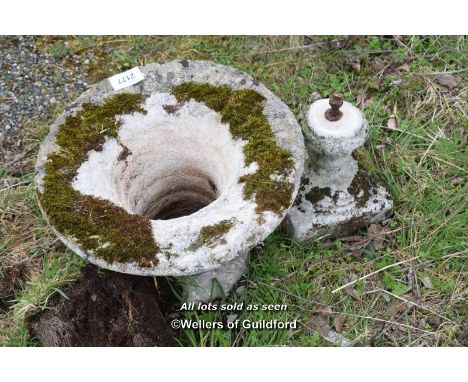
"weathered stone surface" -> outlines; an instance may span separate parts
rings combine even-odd
[[[226,295],[240,278],[248,273],[248,268],[247,264],[248,258],[248,253],[245,254],[221,266],[214,270],[197,275],[184,277],[180,277],[179,282],[183,285],[186,302],[200,302],[207,301],[222,297]]]
[[[264,239],[280,224],[289,208],[279,213],[269,211],[257,212],[254,198],[245,199],[240,176],[257,171],[255,165],[244,166],[243,141],[232,137],[226,124],[221,122],[220,115],[202,103],[192,100],[180,105],[171,93],[173,87],[186,82],[204,83],[236,89],[251,88],[265,97],[263,112],[269,123],[277,145],[291,152],[292,168],[281,176],[291,184],[291,204],[297,194],[304,161],[304,145],[300,128],[289,108],[263,85],[244,73],[231,67],[200,61],[174,61],[160,64],[151,64],[140,68],[146,77],[143,82],[118,92],[113,91],[106,80],[95,85],[78,98],[53,124],[39,154],[36,167],[36,182],[38,191],[43,192],[44,171],[48,155],[58,150],[56,143],[57,132],[67,115],[73,115],[80,110],[83,103],[101,104],[107,97],[122,92],[140,93],[146,97],[143,105],[148,114],[122,115],[117,139],[108,138],[100,149],[90,151],[72,182],[73,188],[83,194],[107,200],[133,214],[143,215],[150,219],[154,238],[161,251],[155,254],[155,266],[143,267],[133,262],[108,262],[89,251],[84,251],[74,237],[55,231],[61,240],[73,251],[96,265],[119,272],[143,275],[166,275],[183,276],[203,273],[216,269],[237,259],[242,259],[249,250]],[[231,222],[233,226],[214,243],[200,243],[199,237],[203,227],[215,225],[225,221]],[[171,219],[172,203],[190,200],[180,208],[193,213]]]
[[[378,184],[362,165],[352,155],[355,150],[362,146],[367,138],[368,125],[361,112],[349,103],[345,101],[341,109],[343,115],[340,120],[332,122],[325,119],[325,111],[329,108],[328,99],[323,99],[315,102],[307,108],[303,125],[308,155],[299,193],[285,221],[285,226],[289,234],[297,241],[306,242],[324,236],[330,238],[348,234],[363,226],[381,221],[391,213],[392,202],[385,188]]]

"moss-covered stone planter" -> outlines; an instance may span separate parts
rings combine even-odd
[[[199,61],[174,61],[140,67],[146,79],[141,83],[118,92],[112,91],[107,81],[94,85],[57,118],[41,148],[36,167],[36,183],[41,208],[62,241],[77,254],[102,267],[120,272],[142,275],[162,275],[185,276],[211,271],[245,258],[246,253],[270,234],[282,221],[297,193],[303,168],[304,146],[300,128],[287,106],[265,87],[246,74],[230,67]]]
[[[286,230],[296,241],[307,242],[322,236],[329,238],[334,238],[350,234],[367,225],[379,222],[390,216],[392,212],[393,204],[386,189],[375,180],[364,158],[365,152],[361,147],[368,137],[368,124],[361,111],[349,103],[344,101],[341,109],[342,117],[331,122],[325,115],[330,108],[329,99],[320,99],[306,106],[302,127],[306,138],[307,156],[301,187],[294,204],[285,221]]]

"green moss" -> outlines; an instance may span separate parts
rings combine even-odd
[[[357,207],[364,207],[368,201],[374,189],[375,185],[372,181],[370,177],[364,169],[359,165],[358,171],[349,187],[348,186],[347,191],[355,198]]]
[[[233,227],[233,222],[229,220],[223,220],[216,224],[202,227],[199,236],[197,240],[197,244],[199,245],[212,246]]]
[[[235,90],[225,86],[215,86],[204,83],[192,83],[188,82],[177,86],[173,88],[173,93],[180,102],[187,101],[191,99],[204,103],[210,108],[221,114],[223,123],[227,123],[234,138],[240,138],[248,142],[244,145],[245,166],[255,162],[259,165],[255,173],[242,176],[240,181],[244,183],[244,194],[245,198],[255,197],[256,207],[256,212],[269,211],[280,213],[290,205],[293,184],[276,179],[283,175],[287,175],[294,165],[291,152],[278,146],[274,139],[274,136],[267,119],[263,113],[263,102],[265,98],[260,94],[250,89],[243,89]],[[275,175],[275,181],[271,177]]]
[[[375,174],[375,167],[373,164],[369,154],[366,149],[362,148],[361,148],[354,150],[352,154],[353,158],[357,161],[360,167],[361,167],[370,174],[376,175]]]
[[[375,188],[379,183],[375,180],[378,179],[378,174],[376,174],[375,167],[373,164],[368,152],[363,148],[359,148],[352,152],[353,158],[357,161],[358,167],[358,171],[348,189],[348,192],[355,197],[358,208],[365,206],[369,199],[375,191]]]
[[[160,249],[153,239],[150,221],[142,216],[130,214],[123,209],[106,200],[82,194],[72,188],[71,182],[90,150],[99,150],[107,137],[116,137],[120,122],[115,116],[137,112],[147,113],[141,106],[141,98],[139,94],[121,93],[106,99],[102,106],[88,103],[82,105],[82,109],[75,116],[68,116],[57,132],[56,143],[60,149],[49,155],[45,168],[45,175],[43,183],[44,192],[39,194],[39,200],[51,223],[60,232],[75,239],[83,250],[91,251],[95,256],[100,257],[111,263],[116,262],[136,261],[140,266],[155,266],[155,255]]]
[[[321,188],[317,187],[314,187],[310,189],[310,190],[305,196],[305,198],[313,204],[315,204],[319,202],[326,197],[328,197],[332,198],[334,202],[336,202],[338,197],[338,192],[334,192],[332,196],[330,187]]]

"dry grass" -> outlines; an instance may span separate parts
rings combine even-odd
[[[373,346],[468,346],[467,318],[468,314],[467,245],[466,231],[467,221],[466,149],[467,127],[467,57],[464,37],[416,36],[364,37],[269,37],[148,37],[108,36],[90,38],[82,37],[39,38],[39,44],[45,52],[58,43],[67,43],[70,51],[65,57],[56,59],[58,65],[69,65],[74,55],[93,59],[87,74],[91,82],[136,65],[170,59],[209,59],[244,70],[263,82],[286,102],[298,116],[312,91],[327,97],[333,90],[341,91],[347,100],[360,104],[372,128],[367,150],[374,165],[373,171],[385,182],[395,201],[395,216],[391,221],[335,242],[319,241],[306,245],[291,242],[280,230],[270,236],[263,246],[253,251],[250,277],[242,282],[249,289],[243,297],[230,296],[228,302],[241,300],[252,303],[287,303],[287,312],[240,312],[239,319],[299,319],[300,327],[297,331],[188,331],[184,334],[193,345],[259,346],[264,345],[328,346],[332,330],[352,345]],[[25,345],[30,344],[23,320],[29,311],[42,306],[54,289],[75,276],[79,262],[57,242],[41,218],[34,197],[31,166],[37,151],[36,146],[20,161],[2,169],[2,190],[0,194],[0,268],[2,272],[23,262],[28,265],[28,282],[22,282],[16,294],[17,301],[6,315],[0,316],[0,343]],[[452,89],[440,84],[438,72],[451,72],[462,81]],[[32,125],[29,144],[37,143],[39,126],[36,120]],[[210,320],[220,316],[215,313],[198,313],[198,317]],[[332,292],[353,280],[358,280],[347,288]]]

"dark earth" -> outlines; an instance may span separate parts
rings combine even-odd
[[[63,291],[67,298],[58,293],[55,294],[48,305],[48,309],[36,314],[30,318],[30,334],[43,346],[176,346],[177,344],[173,338],[175,334],[168,323],[167,317],[171,312],[176,302],[168,283],[164,278],[143,277],[123,274],[101,270],[95,266],[89,264],[82,267],[82,277],[70,285]]]
[[[21,263],[14,267],[9,267],[0,274],[0,314],[6,313],[10,305],[13,303],[17,293],[23,287],[27,277],[27,268],[25,264]]]

